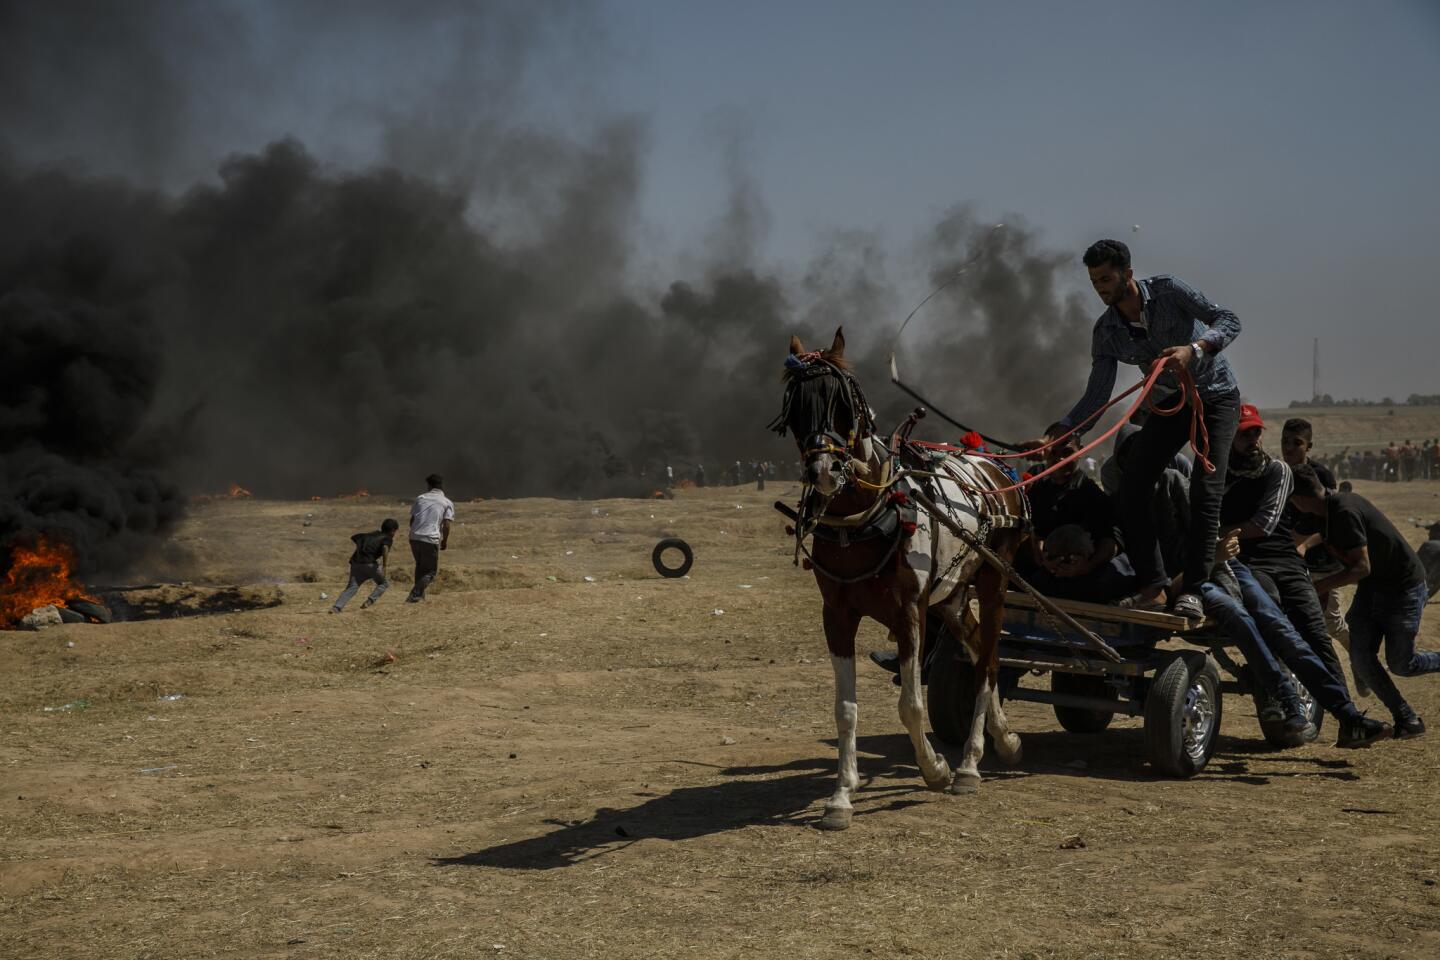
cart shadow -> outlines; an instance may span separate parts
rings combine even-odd
[[[986,779],[1000,781],[1024,779],[1034,775],[1067,776],[1126,782],[1152,782],[1174,779],[1154,772],[1139,761],[1145,754],[1144,734],[1140,728],[1121,728],[1094,735],[1055,731],[1021,733],[1023,756],[1017,767],[1002,766],[989,749],[983,766]],[[1308,756],[1301,750],[1279,750],[1260,740],[1242,739],[1220,734],[1209,764],[1193,779],[1262,786],[1276,779],[1312,778],[1345,781],[1360,780],[1349,761]],[[947,757],[958,758],[960,751],[946,747]]]
[[[682,841],[754,826],[813,826],[819,815],[814,806],[834,791],[836,756],[832,749],[810,757],[773,765],[715,767],[723,781],[699,786],[680,787],[625,809],[599,807],[590,818],[577,821],[546,820],[557,829],[457,856],[432,858],[435,866],[486,866],[508,869],[547,870],[575,865],[625,848],[642,840]],[[854,813],[856,819],[925,802],[917,795],[927,792],[913,759],[908,736],[884,735],[857,739],[861,792]]]

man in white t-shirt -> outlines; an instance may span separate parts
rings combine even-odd
[[[406,603],[422,602],[426,590],[438,571],[438,552],[447,548],[455,507],[442,491],[443,479],[438,473],[426,477],[428,491],[414,499],[411,512],[409,538],[416,566],[414,584]]]

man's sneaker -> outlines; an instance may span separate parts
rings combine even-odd
[[[408,596],[405,601],[407,603],[420,603],[425,599],[422,597],[412,596]]]
[[[1292,694],[1284,700],[1282,707],[1284,719],[1282,728],[1286,735],[1298,745],[1308,742],[1318,734],[1298,696]]]
[[[1348,749],[1369,747],[1378,740],[1392,736],[1394,730],[1390,724],[1369,718],[1362,715],[1351,722],[1342,722],[1335,747]]]
[[[1182,594],[1176,599],[1173,609],[1174,614],[1192,621],[1203,621],[1205,617],[1203,602],[1200,596],[1190,591]]]
[[[374,601],[367,598],[361,605],[361,609],[366,609],[374,605]]]
[[[1424,735],[1427,730],[1423,721],[1418,715],[1412,715],[1407,718],[1396,718],[1394,725],[1394,739],[1413,739]]]
[[[898,675],[900,671],[900,661],[898,651],[890,650],[875,650],[870,652],[869,656],[873,663],[885,670]]]

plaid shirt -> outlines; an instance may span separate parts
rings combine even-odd
[[[1233,312],[1214,303],[1180,279],[1165,274],[1137,281],[1147,328],[1132,326],[1114,305],[1108,308],[1095,323],[1092,344],[1092,368],[1085,393],[1061,422],[1067,428],[1083,421],[1110,399],[1114,388],[1118,361],[1147,368],[1167,348],[1205,340],[1214,352],[1207,352],[1192,363],[1192,372],[1202,399],[1238,391],[1238,384],[1229,363],[1220,353],[1240,333],[1240,321]],[[1171,394],[1179,389],[1173,373],[1167,372],[1158,379],[1156,387]]]

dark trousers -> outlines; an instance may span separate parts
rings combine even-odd
[[[1189,406],[1172,416],[1151,415],[1131,443],[1121,483],[1119,500],[1126,550],[1142,587],[1165,585],[1176,571],[1166,571],[1156,531],[1152,491],[1177,452],[1189,441],[1191,414]],[[1203,420],[1209,437],[1209,455],[1216,469],[1208,474],[1198,462],[1190,479],[1190,520],[1185,553],[1185,590],[1198,593],[1201,584],[1208,579],[1213,566],[1229,452],[1238,426],[1240,398],[1238,391],[1209,398],[1204,401]]]
[[[426,590],[438,572],[439,545],[423,541],[411,540],[410,544],[415,561],[415,575],[410,597],[417,599],[423,598]]]
[[[1395,675],[1407,677],[1440,672],[1440,653],[1415,651],[1415,641],[1429,593],[1424,582],[1388,590],[1370,586],[1368,581],[1361,581],[1346,617],[1350,630],[1350,655],[1352,668],[1358,678],[1371,688],[1397,719],[1406,719],[1415,715],[1378,659],[1379,647],[1384,644],[1387,664]]]
[[[1239,602],[1213,584],[1201,587],[1206,606],[1206,614],[1219,620],[1243,652],[1262,685],[1270,692],[1283,686],[1275,658],[1285,663],[1323,709],[1346,722],[1359,714],[1342,681],[1336,679],[1299,635],[1283,611],[1265,591],[1250,569],[1236,559],[1228,565],[1242,593]]]
[[[1294,561],[1273,559],[1256,560],[1251,568],[1266,591],[1278,596],[1280,606],[1301,637],[1320,659],[1341,686],[1345,688],[1345,675],[1326,626],[1325,614],[1304,561],[1296,554]]]
[[[389,583],[384,571],[377,563],[351,563],[349,580],[346,587],[333,604],[333,609],[337,612],[341,612],[363,584],[373,579],[376,585],[366,601],[367,604],[374,604],[388,589]]]

